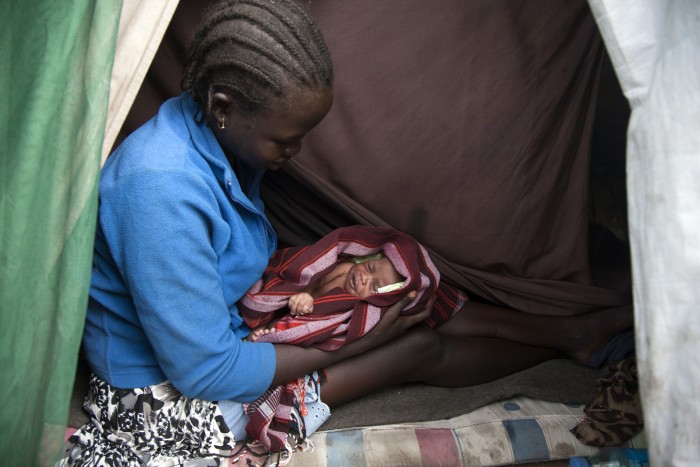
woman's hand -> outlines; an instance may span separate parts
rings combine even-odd
[[[354,342],[346,345],[345,348],[357,345],[364,348],[354,354],[361,353],[382,344],[403,334],[406,330],[428,318],[431,312],[434,301],[434,296],[429,302],[426,308],[418,313],[410,315],[400,315],[401,311],[415,298],[416,292],[412,291],[384,311],[382,318],[377,323],[366,335]]]
[[[304,348],[298,346],[281,344],[275,344],[277,355],[277,365],[271,387],[286,383],[304,375],[365,352],[401,335],[412,326],[427,319],[431,312],[434,299],[430,301],[427,307],[419,313],[404,316],[399,313],[415,298],[417,292],[411,292],[396,303],[386,309],[382,317],[369,333],[353,342],[349,343],[334,351],[324,351],[312,347]]]

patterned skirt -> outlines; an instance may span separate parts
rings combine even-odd
[[[153,386],[133,389],[115,389],[93,374],[90,380],[90,389],[84,405],[90,419],[67,440],[60,466],[211,466],[228,465],[236,443],[216,402],[189,398],[181,394],[167,381]]]

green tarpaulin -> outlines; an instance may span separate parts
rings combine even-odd
[[[103,136],[107,114],[109,87],[121,1],[76,0],[69,2],[53,2],[37,0],[13,0],[2,2],[1,90],[2,94],[0,175],[0,368],[0,464],[10,466],[53,465],[60,451],[74,377],[87,297],[97,201],[96,192]]]

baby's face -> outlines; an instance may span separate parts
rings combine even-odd
[[[368,260],[359,264],[355,264],[351,267],[345,282],[345,290],[353,295],[364,298],[377,293],[379,288],[383,287],[403,281],[404,279],[396,270],[391,262],[388,258],[384,258]]]

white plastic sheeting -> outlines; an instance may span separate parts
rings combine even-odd
[[[645,417],[645,429],[650,446],[651,466],[700,465],[700,129],[700,3],[694,0],[588,0],[624,93],[631,106],[627,151],[627,176],[630,237],[633,265],[637,350],[641,394]]]
[[[178,4],[178,0],[123,0],[119,26],[115,58],[110,85],[109,112],[106,125],[102,156],[102,164],[105,161],[132,105]]]

